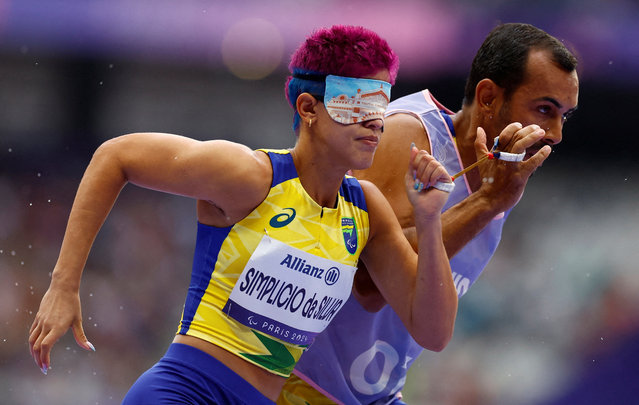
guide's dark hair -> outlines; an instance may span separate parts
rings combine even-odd
[[[505,90],[506,100],[524,80],[526,71],[526,64],[528,56],[531,50],[539,50],[548,51],[554,63],[567,72],[575,71],[578,62],[576,57],[556,38],[542,30],[529,24],[521,23],[506,23],[495,27],[486,38],[474,58],[465,88],[464,99],[464,104],[472,104],[477,84],[482,80],[486,78],[490,79]]]

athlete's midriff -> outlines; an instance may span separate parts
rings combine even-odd
[[[176,335],[173,341],[175,343],[185,344],[196,348],[212,356],[242,377],[268,398],[274,401],[276,400],[287,378],[279,376],[257,366],[218,346],[195,337],[184,335]]]

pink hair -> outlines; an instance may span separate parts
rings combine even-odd
[[[306,39],[292,55],[289,69],[292,74],[310,74],[318,77],[324,75],[333,75],[360,78],[373,75],[384,69],[389,71],[390,83],[394,85],[399,67],[399,59],[390,47],[387,42],[374,32],[359,26],[350,26],[336,25],[329,28],[322,28],[315,31],[310,35]],[[295,109],[295,100],[303,92],[319,95],[324,94],[324,83],[311,80],[301,80],[290,75],[285,82],[285,95],[290,105]],[[300,117],[295,111],[293,129],[298,128]]]
[[[391,78],[390,84],[394,84],[399,68],[399,59],[385,40],[372,31],[360,26],[352,26],[336,25],[329,28],[322,28],[314,31],[294,53],[291,58],[289,69],[292,73],[295,69],[301,69],[318,73],[352,77],[362,77],[374,74],[383,69],[389,70]]]

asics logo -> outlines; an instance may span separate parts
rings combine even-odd
[[[296,215],[295,209],[291,208],[285,208],[282,210],[287,212],[281,213],[272,217],[269,223],[271,227],[276,228],[280,228],[286,226],[293,221]]]

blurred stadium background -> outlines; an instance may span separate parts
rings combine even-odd
[[[53,368],[45,378],[30,358],[27,343],[28,330],[48,283],[76,187],[94,149],[107,138],[135,131],[173,132],[199,139],[224,138],[257,147],[292,147],[292,114],[282,92],[289,54],[313,28],[340,23],[363,25],[383,35],[400,56],[401,68],[392,99],[427,87],[452,110],[460,108],[465,78],[473,56],[486,34],[499,22],[530,22],[563,40],[580,57],[580,110],[565,124],[564,141],[531,180],[521,203],[515,208],[505,228],[503,242],[484,274],[461,302],[455,338],[442,353],[424,353],[410,371],[405,393],[409,404],[490,405],[639,404],[639,165],[634,155],[639,143],[634,118],[639,94],[639,4],[629,0],[521,0],[333,1],[250,1],[0,0],[0,357],[0,404],[118,404],[133,380],[163,354],[177,326],[189,278],[196,220],[193,201],[127,186],[99,236],[86,268],[81,292],[85,330],[97,352],[82,352],[69,332],[53,350]]]

